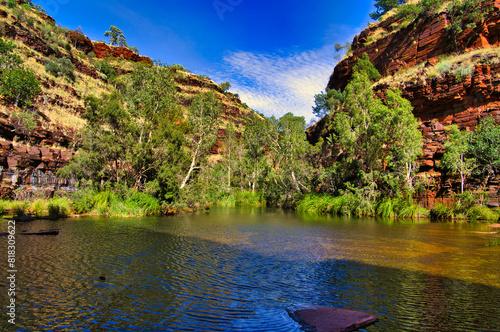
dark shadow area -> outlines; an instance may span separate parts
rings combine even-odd
[[[18,241],[18,284],[16,327],[12,327],[2,314],[0,330],[35,331],[50,331],[60,329],[67,331],[299,331],[301,327],[288,316],[285,308],[296,305],[309,304],[329,306],[367,312],[379,317],[380,321],[365,331],[500,331],[500,289],[450,278],[375,266],[346,260],[310,261],[297,259],[292,261],[261,255],[234,246],[193,237],[176,235],[143,227],[145,223],[124,221],[119,227],[105,220],[50,223],[61,229],[61,234],[55,238],[24,237]],[[152,221],[160,229],[166,220]],[[0,262],[0,268],[6,272],[5,263]],[[2,307],[5,312],[6,305],[3,300]]]

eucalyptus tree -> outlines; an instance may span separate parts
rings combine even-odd
[[[361,186],[374,186],[382,182],[381,175],[385,173],[385,177],[392,173],[403,175],[407,187],[412,187],[412,181],[417,168],[417,158],[422,152],[422,137],[418,129],[418,120],[413,116],[411,103],[404,99],[399,91],[388,90],[384,100],[374,93],[373,83],[381,76],[369,60],[368,56],[364,54],[353,69],[353,75],[341,96],[342,103],[338,106],[338,110],[332,115],[332,126],[334,134],[331,143],[335,145],[342,162],[345,166],[347,171],[339,176],[347,175],[351,177],[356,177]]]
[[[466,180],[472,173],[475,167],[475,158],[471,157],[469,153],[470,149],[469,143],[471,137],[471,133],[465,131],[461,131],[455,123],[449,129],[448,137],[444,145],[445,152],[441,161],[442,165],[451,172],[460,174],[461,182],[461,193],[463,193]]]
[[[491,115],[485,119],[482,120],[476,128],[470,144],[471,153],[476,158],[478,166],[476,170],[484,179],[483,183],[486,185],[490,178],[494,177],[500,170],[500,125],[496,125],[495,120]]]
[[[188,127],[190,132],[187,139],[187,152],[191,160],[188,170],[180,186],[180,189],[184,188],[188,182],[193,171],[200,168],[199,163],[208,155],[218,136],[220,124],[220,115],[222,111],[222,106],[214,92],[210,91],[211,92],[198,94],[189,108],[187,121]]]
[[[109,37],[109,41],[110,45],[115,46],[128,47],[125,36],[124,35],[121,29],[120,29],[113,25],[111,25],[109,30],[104,33],[104,37]]]

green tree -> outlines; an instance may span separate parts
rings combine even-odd
[[[46,71],[57,77],[61,76],[62,77],[66,77],[69,81],[75,82],[76,78],[75,72],[75,68],[73,64],[70,59],[65,57],[63,58],[59,58],[54,60],[50,60],[45,66]]]
[[[269,119],[260,119],[255,116],[252,120],[248,120],[243,135],[244,157],[240,164],[244,175],[245,181],[253,193],[258,188],[263,189],[264,180],[270,169],[268,158],[266,158],[266,149],[268,149],[271,144],[272,137],[276,134]]]
[[[322,92],[322,93],[315,95],[315,105],[313,108],[313,113],[316,116],[321,118],[329,114],[333,111],[334,113],[337,112],[345,100],[345,95],[343,91],[332,89],[328,89],[326,94]]]
[[[17,55],[13,53],[15,46],[11,41],[0,38],[0,73],[6,70],[17,68],[21,66],[22,62],[21,58]]]
[[[7,70],[3,71],[0,77],[0,94],[3,96],[16,107],[26,105],[31,105],[35,96],[39,94],[41,91],[40,85],[32,69],[18,68],[17,69]]]
[[[220,88],[221,88],[223,92],[227,92],[231,87],[231,84],[229,82],[225,82],[220,84]]]
[[[193,171],[200,168],[199,163],[203,158],[207,156],[216,140],[218,136],[218,131],[220,124],[220,116],[222,109],[221,105],[216,95],[212,92],[202,93],[196,96],[189,110],[188,119],[188,123],[191,133],[188,142],[188,151],[191,156],[191,162],[186,175],[181,184],[180,189],[184,188],[189,180]]]
[[[422,134],[418,128],[420,123],[414,116],[412,112],[413,108],[410,102],[402,97],[400,91],[387,90],[387,100],[386,105],[388,110],[388,114],[384,120],[384,128],[387,133],[387,138],[386,145],[390,154],[387,162],[398,175],[403,175],[408,189],[413,187],[413,180],[418,169],[418,157],[422,155],[423,139]]]
[[[457,125],[453,124],[449,130],[448,137],[444,145],[445,152],[441,161],[443,166],[453,173],[459,173],[461,178],[461,193],[463,193],[466,180],[472,173],[475,167],[475,159],[469,156],[469,151],[470,133],[460,130]]]
[[[113,25],[111,25],[109,30],[104,33],[104,37],[109,37],[109,41],[110,45],[115,46],[127,47],[128,46],[126,40],[126,39],[123,33],[120,29]]]
[[[343,111],[336,114],[333,126],[336,133],[336,142],[339,143],[341,149],[351,157],[360,157],[366,167],[371,171],[381,168],[381,159],[383,155],[383,147],[385,140],[385,134],[378,120],[385,119],[385,115],[388,111],[380,99],[375,97],[372,87],[373,81],[380,76],[369,60],[365,53],[353,70],[353,75],[345,90],[345,102],[343,105]]]
[[[476,28],[478,23],[483,22],[492,7],[486,8],[481,5],[483,0],[454,0],[450,2],[447,14],[450,23],[447,28],[450,34],[455,51],[459,52],[458,37],[465,29],[472,29]]]
[[[353,70],[353,75],[343,94],[343,102],[332,117],[331,126],[333,130],[333,136],[328,140],[335,148],[344,172],[339,171],[337,166],[331,169],[340,179],[329,180],[336,186],[340,183],[352,182],[357,186],[370,186],[374,188],[385,183],[389,176],[406,179],[403,185],[411,188],[417,167],[417,158],[422,152],[422,137],[418,129],[418,120],[413,116],[411,103],[404,99],[399,91],[387,90],[385,102],[376,96],[373,90],[373,82],[381,76],[370,62],[368,57],[365,53]]]
[[[494,177],[500,170],[500,125],[496,125],[495,120],[491,115],[481,121],[479,125],[477,126],[471,141],[470,147],[472,154],[477,161],[477,172],[484,177],[484,185],[486,185],[491,177]]]
[[[403,4],[407,1],[404,0],[376,0],[374,4],[376,11],[372,13],[370,13],[370,17],[374,20],[379,20],[384,14],[388,12],[392,9],[397,7],[402,4]]]
[[[17,0],[7,0],[6,2],[6,6],[10,9],[12,9],[16,7],[17,7]]]
[[[269,124],[267,129],[264,134],[268,137],[263,140],[268,143],[269,153],[268,157],[271,162],[271,168],[266,177],[265,189],[264,191],[269,201],[273,202],[274,204],[289,205],[293,204],[294,196],[310,191],[309,184],[310,184],[311,166],[307,157],[312,148],[306,138],[305,131],[305,121],[304,117],[296,117],[292,113],[287,113],[277,120],[274,116],[267,120]]]

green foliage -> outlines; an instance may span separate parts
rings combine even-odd
[[[107,60],[97,60],[92,62],[95,68],[100,72],[105,75],[108,80],[111,81],[115,79],[116,77],[116,73],[115,69],[111,66]]]
[[[453,43],[455,51],[459,52],[458,37],[465,29],[475,29],[478,23],[482,22],[492,9],[493,8],[485,8],[481,6],[482,0],[452,0],[449,5],[447,15],[450,24],[447,28]],[[461,45],[464,47],[467,45]]]
[[[258,207],[265,206],[266,204],[264,197],[265,196],[258,192],[245,191],[241,191],[236,194],[235,201],[235,206],[245,206]]]
[[[470,150],[477,162],[478,167],[476,169],[478,174],[482,175],[486,183],[500,171],[500,125],[496,124],[492,116],[489,116],[481,121],[476,128],[472,139],[470,143]]]
[[[170,66],[169,67],[176,70],[187,72],[189,73],[192,71],[189,69],[184,67],[183,65],[179,64],[174,64]]]
[[[139,54],[139,49],[137,47],[133,46],[129,46],[128,49],[137,54]]]
[[[418,4],[410,3],[405,3],[407,4],[402,5],[396,9],[396,17],[399,19],[403,19],[406,21],[412,21],[416,19],[422,11],[422,7]]]
[[[123,95],[117,92],[99,97],[91,95],[86,97],[85,102],[86,109],[82,117],[88,121],[88,125],[81,133],[82,146],[77,156],[70,164],[59,171],[59,176],[68,177],[72,176],[89,181],[98,192],[116,190],[123,187],[129,187],[138,192],[152,196],[161,203],[171,203],[178,198],[180,181],[179,176],[186,167],[186,156],[182,147],[185,141],[183,131],[185,127],[180,110],[176,103],[175,96],[176,92],[173,80],[174,76],[170,68],[142,65],[128,79],[123,81]],[[126,199],[110,206],[124,205],[129,211],[135,210],[147,215],[154,205],[145,208],[145,202],[138,204]],[[77,203],[76,208],[80,211],[86,211],[92,208],[107,214],[117,212],[94,206],[84,195]],[[139,195],[134,198],[141,202],[145,197]]]
[[[392,9],[397,7],[402,4],[405,3],[405,0],[376,0],[374,4],[376,11],[372,13],[370,13],[370,17],[374,20],[379,20],[384,14],[388,12]]]
[[[70,200],[66,198],[54,198],[50,200],[49,201],[47,207],[49,219],[53,219],[63,218],[67,217],[71,204]]]
[[[26,69],[21,66],[22,62],[19,56],[14,53],[15,45],[10,41],[6,41],[0,37],[0,94],[5,98],[8,103],[18,106],[31,105],[35,96],[41,92],[40,85],[34,73],[31,69]]]
[[[120,29],[113,25],[111,25],[109,30],[104,33],[104,37],[109,37],[109,44],[113,46],[128,47],[126,40],[126,39],[123,33]]]
[[[31,105],[36,95],[38,95],[41,91],[40,85],[35,74],[31,69],[17,68],[18,69],[6,70],[3,71],[0,77],[0,93],[7,101],[15,106]]]
[[[0,38],[0,74],[7,70],[12,69],[18,68],[22,63],[22,61],[19,56],[13,53],[15,46],[12,41],[8,40],[4,40],[3,38]]]
[[[225,82],[220,84],[220,88],[221,88],[223,92],[227,92],[231,87],[231,84],[229,82]]]
[[[469,152],[469,147],[470,133],[466,132],[461,132],[455,124],[450,127],[447,140],[444,145],[445,152],[441,161],[443,167],[447,168],[452,173],[459,173],[461,178],[461,193],[464,193],[464,185],[466,180],[472,173],[475,167],[475,159],[470,157]]]
[[[416,170],[416,159],[421,153],[422,137],[418,129],[418,123],[412,113],[412,105],[402,97],[399,91],[387,91],[387,99],[385,103],[375,96],[371,83],[380,76],[369,60],[365,53],[363,58],[359,59],[358,65],[354,67],[353,77],[347,86],[344,93],[344,100],[342,111],[337,113],[332,122],[335,135],[333,143],[337,143],[341,153],[346,156],[345,167],[349,169],[349,164],[360,169],[366,169],[370,172],[377,172],[384,171],[387,164],[391,170],[404,176],[408,186],[412,187],[412,179]],[[356,170],[354,175],[360,179],[359,174]],[[356,158],[359,162],[350,162]]]
[[[74,65],[68,58],[64,57],[65,58],[61,58],[50,60],[45,66],[46,71],[57,77],[65,77],[73,82],[76,80],[75,69]]]
[[[444,0],[423,0],[417,3],[406,3],[398,7],[396,11],[396,17],[405,21],[410,22],[415,20],[418,16],[422,14],[427,15],[432,15],[437,13],[443,4]]]
[[[322,92],[322,93],[315,95],[315,105],[313,108],[313,113],[318,117],[322,117],[329,114],[337,112],[345,101],[345,93],[339,90],[332,89],[328,89],[326,94]]]
[[[34,112],[29,110],[19,109],[20,110],[15,110],[11,112],[10,120],[12,124],[16,130],[28,135],[36,128],[37,124],[35,114]]]
[[[72,206],[75,213],[80,214],[89,213],[92,211],[95,204],[94,196],[96,195],[95,191],[88,189],[81,189],[71,194]]]
[[[499,214],[486,206],[475,206],[470,209],[468,214],[467,215],[470,220],[476,220],[497,221],[499,218]]]
[[[216,95],[212,92],[198,94],[189,108],[188,123],[189,129],[191,133],[188,143],[189,151],[191,162],[186,175],[180,186],[180,189],[184,188],[190,179],[192,172],[200,166],[198,166],[208,154],[218,136],[218,130],[220,122],[219,116],[222,111],[222,106]]]
[[[6,5],[9,9],[13,9],[13,8],[17,7],[17,0],[6,0]]]
[[[499,219],[499,213],[491,209],[484,205],[484,203],[487,199],[487,194],[484,192],[478,192],[474,193],[468,191],[454,195],[454,201],[452,207],[441,204],[436,204],[430,212],[431,217],[437,219],[459,219],[482,220],[486,220],[495,221]]]
[[[431,209],[430,213],[430,217],[436,219],[452,219],[453,217],[453,209],[443,204],[437,204]]]

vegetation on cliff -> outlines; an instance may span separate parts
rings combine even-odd
[[[29,6],[15,12],[17,5],[13,5],[3,26],[7,37],[17,40],[0,39],[3,111],[15,129],[16,137],[4,137],[12,144],[31,144],[47,149],[46,143],[36,138],[40,126],[50,131],[63,126],[68,130],[66,145],[52,147],[70,149],[71,161],[52,166],[51,170],[58,169],[57,177],[76,184],[77,191],[69,195],[72,200],[71,207],[61,208],[64,213],[91,213],[120,216],[159,214],[217,205],[276,205],[306,211],[326,212],[347,215],[379,215],[389,217],[415,217],[427,214],[411,198],[426,186],[417,175],[423,140],[418,121],[412,113],[413,107],[398,88],[377,90],[381,75],[365,53],[353,66],[351,78],[344,89],[331,89],[316,97],[315,114],[326,116],[325,137],[314,147],[306,139],[304,118],[288,113],[279,118],[265,118],[248,109],[230,90],[229,82],[218,85],[205,77],[193,75],[180,65],[169,66],[131,53],[120,30],[114,26],[106,33],[117,47],[91,42],[79,31],[69,32]],[[495,177],[500,163],[494,158],[499,144],[489,133],[498,133],[496,124],[486,121],[472,134],[466,134],[453,127],[442,164],[452,173],[462,173],[463,182],[475,171],[482,170],[482,177]],[[25,166],[21,163],[8,162],[4,157],[3,162],[28,172],[45,167],[45,160]],[[30,192],[32,201],[26,210],[48,212],[48,207],[41,208]],[[454,214],[467,215],[462,205],[454,210]],[[10,75],[15,70],[25,70],[22,75]],[[465,161],[465,167],[456,167],[460,160]],[[5,187],[17,185],[12,179]],[[13,90],[6,91],[12,81]],[[24,192],[17,196],[30,196]]]

